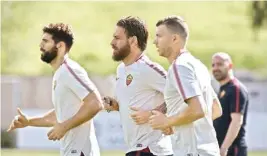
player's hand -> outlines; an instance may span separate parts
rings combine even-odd
[[[66,134],[67,130],[66,126],[62,123],[56,123],[54,126],[47,134],[49,140],[53,140],[54,141],[59,140]]]
[[[172,135],[174,132],[172,127],[170,127],[165,129],[161,132],[165,135]]]
[[[25,115],[21,112],[20,108],[17,108],[18,115],[16,116],[15,117],[12,121],[10,125],[8,130],[6,131],[9,132],[18,128],[23,128],[29,125],[29,121],[26,116],[27,115]]]
[[[106,110],[109,112],[112,111],[119,111],[119,107],[118,102],[114,99],[110,97],[107,96],[103,98],[104,108]]]
[[[130,107],[130,109],[134,111],[131,115],[132,118],[137,125],[139,125],[144,124],[148,122],[149,118],[152,114],[150,111],[144,111],[139,109],[135,107]]]
[[[221,148],[220,151],[220,155],[223,156],[227,156],[228,151],[229,150],[225,148]]]
[[[156,130],[160,130],[162,131],[166,129],[167,127],[168,129],[168,119],[166,115],[158,111],[153,110],[152,112],[152,116],[150,116],[149,121],[150,126],[154,129]]]

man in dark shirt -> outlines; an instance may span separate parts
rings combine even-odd
[[[233,75],[233,68],[232,62],[230,56],[226,53],[219,52],[213,55],[212,60],[212,71],[215,78],[220,84],[220,90],[218,95],[220,102],[222,106],[223,113],[221,117],[220,117],[214,121],[214,126],[216,131],[218,142],[219,143],[221,156],[247,156],[247,147],[245,139],[245,128],[247,115],[248,101],[248,93],[244,85],[238,80]]]

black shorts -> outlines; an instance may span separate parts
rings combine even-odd
[[[235,146],[230,148],[229,149],[227,155],[228,156],[247,156],[247,147],[241,147]]]
[[[144,149],[139,151],[135,151],[127,153],[126,152],[126,156],[157,156],[153,154],[152,154],[149,149],[148,147]],[[165,155],[168,156],[174,156],[172,155]]]

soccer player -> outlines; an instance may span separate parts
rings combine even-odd
[[[52,90],[52,100],[54,108],[47,113],[40,117],[28,117],[18,109],[18,114],[12,122],[8,131],[29,126],[42,127],[53,127],[47,134],[49,140],[54,140],[52,141],[60,140],[60,155],[65,156],[100,156],[99,149],[95,134],[92,118],[103,108],[100,95],[95,86],[88,77],[86,71],[77,63],[69,58],[68,55],[73,43],[73,34],[69,25],[61,23],[57,23],[55,24],[50,24],[43,28],[43,33],[42,40],[40,44],[41,56],[41,60],[51,65],[54,71]]]
[[[245,139],[245,128],[247,115],[248,103],[249,102],[247,89],[238,79],[234,77],[233,72],[233,66],[231,58],[228,54],[223,52],[218,52],[220,53],[215,53],[212,57],[212,71],[215,78],[220,84],[220,90],[218,96],[221,103],[222,104],[223,114],[222,116],[214,121],[214,125],[217,135],[218,142],[220,147],[221,156],[247,156],[247,147]]]
[[[175,156],[220,156],[218,143],[216,137],[216,133],[213,126],[213,120],[221,115],[221,106],[211,85],[211,79],[206,66],[193,56],[185,49],[189,34],[188,26],[182,18],[177,16],[170,16],[158,21],[156,25],[156,37],[154,43],[158,49],[159,55],[167,58],[170,64],[171,64],[168,71],[164,93],[164,96],[167,107],[167,116],[157,111],[152,111],[153,114],[150,118],[149,122],[152,127],[157,130],[163,130],[169,127],[174,127],[174,133],[172,136],[172,144]]]
[[[148,156],[161,155],[159,156],[173,155],[170,137],[163,135],[161,131],[155,130],[152,129],[147,122],[151,114],[151,110],[156,109],[164,112],[166,109],[163,96],[164,84],[165,86],[166,71],[159,64],[152,62],[144,53],[145,48],[146,50],[148,36],[148,32],[143,22],[138,17],[127,17],[119,20],[117,23],[111,44],[113,51],[113,60],[122,62],[117,69],[117,73],[115,94],[115,98],[105,97],[106,105],[106,110],[117,110],[120,114],[125,141],[128,148],[125,156]],[[171,132],[170,128],[168,132]]]

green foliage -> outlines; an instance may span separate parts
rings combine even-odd
[[[40,61],[40,52],[38,47],[42,33],[41,30],[43,26],[51,22],[61,22],[70,23],[73,28],[75,36],[75,42],[73,48],[70,53],[71,57],[76,60],[85,67],[88,72],[98,74],[110,74],[115,72],[118,63],[114,63],[111,58],[112,48],[111,50],[110,43],[117,20],[124,16],[132,15],[139,16],[146,21],[150,32],[148,48],[146,52],[153,60],[157,61],[167,68],[169,63],[163,58],[159,57],[152,42],[154,38],[155,28],[155,24],[157,20],[166,16],[174,14],[183,16],[189,24],[190,30],[190,38],[188,48],[192,53],[210,67],[211,62],[210,58],[214,52],[223,51],[230,53],[234,61],[235,67],[240,68],[245,68],[257,71],[267,71],[262,69],[267,68],[267,30],[261,30],[260,42],[253,42],[253,31],[251,31],[251,18],[248,13],[251,6],[250,2],[147,2],[50,2],[2,2],[1,14],[2,20],[2,55],[1,59],[2,65],[2,74],[37,75],[52,74],[51,69],[47,65]]]

